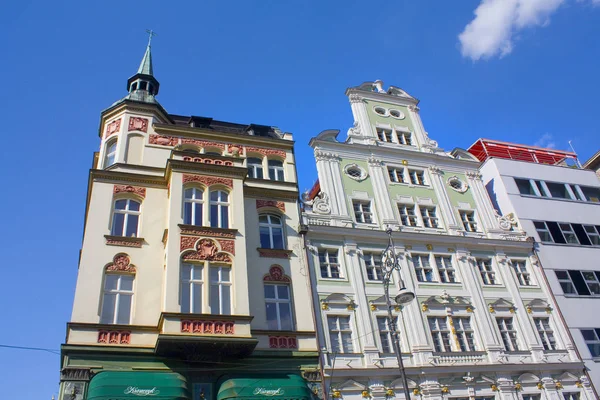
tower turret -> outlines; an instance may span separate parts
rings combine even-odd
[[[129,93],[126,99],[150,103],[157,103],[155,97],[158,93],[160,84],[153,75],[153,71],[151,49],[151,43],[152,37],[156,34],[151,30],[149,30],[149,41],[144,55],[136,74],[129,78],[127,82],[127,89]]]

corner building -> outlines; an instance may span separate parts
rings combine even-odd
[[[497,209],[509,216],[535,240],[535,248],[547,279],[596,391],[600,388],[600,266],[600,183],[594,171],[571,167],[567,163],[577,166],[575,153],[502,142],[481,138],[468,149],[483,162],[481,171],[490,196]]]
[[[337,130],[324,131],[310,141],[317,162],[318,180],[310,192],[304,194],[305,209],[302,215],[319,337],[326,393],[329,397],[347,400],[403,398],[402,382],[393,348],[382,281],[381,255],[388,242],[387,227],[391,227],[402,274],[395,272],[391,286],[392,298],[400,289],[400,277],[417,298],[404,307],[397,306],[392,310],[401,334],[401,350],[411,395],[416,399],[553,399],[594,399],[583,368],[544,279],[539,262],[525,233],[507,217],[495,213],[478,170],[480,162],[465,150],[444,151],[426,133],[419,115],[418,100],[396,87],[383,88],[382,82],[376,81],[349,88],[347,93],[355,122],[343,139]]]
[[[83,240],[72,317],[67,326],[66,343],[62,346],[60,399],[132,399],[142,397],[165,399],[223,400],[233,398],[309,399],[313,394],[309,386],[320,387],[316,338],[311,310],[305,306],[311,302],[302,243],[295,230],[299,223],[298,192],[292,135],[269,126],[216,121],[210,118],[169,114],[156,100],[160,85],[153,73],[150,44],[137,72],[127,83],[128,95],[102,112],[99,133],[101,144],[90,171]]]

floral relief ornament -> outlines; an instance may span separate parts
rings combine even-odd
[[[136,273],[136,267],[130,263],[130,259],[128,255],[124,253],[119,253],[113,258],[113,262],[106,266],[106,272],[119,272]]]

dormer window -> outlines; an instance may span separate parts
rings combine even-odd
[[[389,143],[393,143],[393,135],[392,130],[389,129],[377,128],[377,133],[379,140],[385,142]]]

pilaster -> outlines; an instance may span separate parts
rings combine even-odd
[[[357,123],[363,135],[369,137],[376,138],[376,134],[373,129],[368,116],[366,109],[366,105],[363,99],[360,95],[354,93],[349,95],[349,99],[354,119]]]
[[[453,210],[451,202],[444,184],[443,171],[439,168],[433,165],[432,164],[429,168],[432,186],[439,200],[439,205],[447,225],[446,229],[462,229],[458,222],[455,214]]]
[[[388,191],[386,189],[385,177],[383,171],[383,165],[381,161],[371,156],[368,160],[368,166],[375,194],[375,202],[378,208],[381,219],[382,225],[397,225],[398,223],[395,218],[391,202]]]
[[[466,176],[469,182],[469,186],[471,187],[472,193],[476,203],[476,208],[479,213],[481,221],[484,227],[484,232],[495,231],[499,231],[498,222],[494,214],[490,203],[484,188],[481,174],[477,172],[467,172]]]

